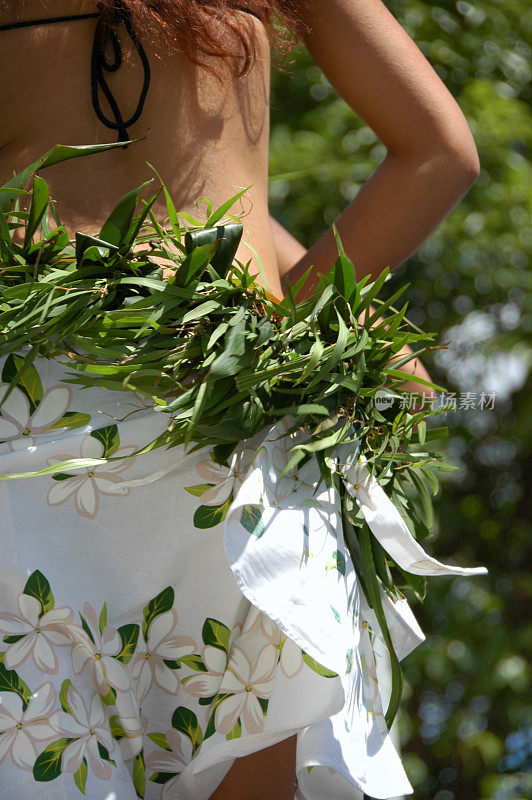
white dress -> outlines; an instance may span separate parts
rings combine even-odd
[[[228,468],[213,463],[206,448],[187,454],[181,446],[104,464],[101,457],[128,455],[154,438],[168,423],[168,415],[156,413],[140,395],[61,383],[70,371],[56,361],[36,359],[21,388],[15,388],[0,409],[0,475],[52,468],[47,475],[0,481],[1,544],[0,583],[0,800],[90,800],[183,799],[207,800],[236,758],[267,747],[297,732],[297,795],[304,800],[356,800],[362,797],[387,798],[413,792],[385,725],[376,667],[383,649],[378,624],[362,598],[338,521],[338,497],[323,484],[315,496],[315,466],[279,479],[291,442],[276,439],[288,419],[242,443]],[[388,603],[389,626],[401,659],[424,638],[405,602]],[[0,359],[0,401],[26,349]],[[77,457],[91,458],[96,462],[77,470],[54,470],[55,463]]]

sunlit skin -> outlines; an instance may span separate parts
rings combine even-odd
[[[306,17],[310,31],[304,42],[320,68],[353,111],[372,128],[386,148],[387,156],[336,222],[343,244],[359,275],[375,275],[387,264],[393,269],[408,258],[455,207],[479,175],[479,161],[471,131],[457,103],[419,49],[380,0],[306,0]],[[233,82],[228,73],[222,83],[187,63],[182,55],[158,47],[159,59],[148,44],[146,48],[152,67],[152,80],[143,116],[130,130],[131,137],[149,136],[136,145],[50,168],[46,175],[68,231],[96,233],[119,197],[152,175],[145,162],[153,163],[167,184],[176,206],[204,219],[203,208],[193,205],[197,197],[209,197],[216,206],[245,186],[252,186],[246,206],[245,237],[236,256],[244,262],[254,257],[249,245],[259,253],[270,290],[278,297],[284,296],[284,277],[293,283],[312,264],[311,278],[304,290],[309,293],[336,256],[336,244],[331,230],[324,233],[312,247],[293,252],[281,227],[270,222],[267,190],[270,46],[261,22],[242,13],[243,24],[251,25],[257,46],[257,59],[249,75]],[[0,104],[2,123],[0,134],[0,177],[2,181],[58,142],[72,144],[114,141],[114,133],[103,127],[91,107],[89,70],[94,21],[90,20],[2,33]],[[237,760],[213,796],[214,800],[293,800],[295,772],[295,740],[293,736],[274,746]],[[93,0],[15,0],[0,15],[1,23],[97,10]],[[114,93],[126,110],[135,106],[142,74],[134,59],[109,79]],[[415,374],[426,377],[425,369],[418,363]]]

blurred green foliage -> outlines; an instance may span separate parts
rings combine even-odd
[[[458,411],[446,415],[451,431],[450,455],[463,470],[450,474],[438,498],[432,552],[443,560],[456,555],[459,564],[488,566],[487,578],[432,578],[424,605],[411,603],[428,640],[404,662],[407,687],[399,722],[404,762],[415,790],[415,800],[524,800],[532,795],[532,710],[529,702],[531,630],[529,605],[532,583],[525,564],[532,532],[530,497],[532,410],[532,274],[528,265],[532,244],[532,166],[529,159],[532,142],[530,43],[532,28],[532,8],[516,0],[441,1],[389,0],[385,4],[417,44],[459,104],[473,130],[482,168],[479,178],[459,205],[408,261],[395,270],[387,291],[391,293],[401,282],[409,282],[410,318],[451,344],[426,364],[434,379],[458,394]],[[375,135],[337,94],[303,47],[280,59],[284,72],[273,70],[270,184],[270,212],[308,247],[322,235],[381,162],[387,152]],[[497,392],[493,408],[478,408],[480,392]],[[459,409],[464,392],[476,392],[475,407]]]

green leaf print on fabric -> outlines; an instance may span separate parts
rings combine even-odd
[[[65,427],[72,430],[88,425],[91,418],[91,414],[73,411],[66,411],[61,418],[51,425],[46,426],[47,430],[52,430]]]
[[[8,644],[12,644],[17,642],[21,640],[25,637],[26,634],[22,634],[18,635],[5,635],[3,638],[4,643]]]
[[[100,741],[97,741],[97,746],[99,753],[100,757],[104,760],[109,762],[116,767],[116,763],[112,758],[111,760],[109,752],[107,749]]]
[[[169,773],[161,772],[154,772],[149,778],[150,781],[159,784],[165,784],[180,773],[175,773],[167,772]]]
[[[242,723],[239,717],[235,726],[231,732],[226,735],[226,740],[230,740],[240,738],[242,734]]]
[[[49,583],[45,576],[39,570],[35,570],[29,577],[23,589],[23,594],[31,596],[37,599],[41,605],[42,612],[43,614],[54,608],[55,602]]]
[[[109,725],[112,737],[116,740],[119,741],[124,738],[128,737],[128,735],[121,725],[119,721],[118,715],[112,715],[109,719]]]
[[[33,775],[36,781],[43,782],[51,781],[58,777],[61,773],[61,760],[63,752],[69,744],[75,740],[75,738],[61,738],[49,744],[41,754],[37,758],[33,767]]]
[[[135,651],[140,631],[140,626],[137,624],[126,624],[117,629],[122,641],[122,647],[119,653],[114,657],[125,664],[128,664],[132,657]]]
[[[259,538],[263,535],[265,528],[262,518],[262,506],[253,504],[243,505],[240,517],[240,524],[252,535]]]
[[[215,724],[215,719],[216,711],[219,705],[226,699],[233,695],[230,693],[221,693],[216,696],[211,714],[208,723],[207,727],[204,734],[204,741],[214,735],[216,731]]]
[[[170,669],[175,670],[177,670],[181,668],[181,661],[169,659],[163,659],[163,663]]]
[[[95,643],[94,636],[85,618],[81,612],[78,612],[79,614],[82,626],[83,629],[92,642],[94,645]]]
[[[344,554],[341,551],[335,550],[332,554],[331,560],[326,568],[326,572],[336,569],[341,575],[346,575],[346,562]]]
[[[264,716],[266,716],[269,702],[269,699],[265,698],[257,697],[258,702],[263,712]]]
[[[104,601],[100,615],[98,623],[100,633],[102,633],[104,628],[107,626],[107,607],[105,602]]]
[[[303,653],[303,660],[306,665],[312,670],[323,677],[328,678],[332,678],[339,677],[337,673],[325,667],[311,657],[307,653]]]
[[[203,735],[195,713],[191,710],[185,707],[177,707],[173,713],[171,723],[174,728],[182,733],[189,738],[192,744],[192,748],[193,754],[199,748],[203,740]]]
[[[26,397],[28,401],[31,415],[35,412],[44,395],[44,391],[42,382],[36,369],[33,365],[29,365],[24,371],[17,385]],[[24,358],[13,353],[6,358],[2,371],[2,381],[9,384],[18,374],[24,363]]]
[[[170,585],[164,589],[146,605],[143,611],[143,624],[142,629],[145,640],[146,639],[149,626],[154,618],[170,610],[173,606],[175,594],[173,589]]]
[[[22,701],[24,711],[25,711],[30,701],[32,695],[31,691],[24,681],[20,678],[15,670],[8,670],[3,663],[3,658],[4,654],[2,652],[2,661],[0,664],[0,691],[10,691],[14,692],[20,696]]]
[[[172,749],[168,742],[164,733],[153,732],[147,734],[148,738],[161,749],[171,752]]]
[[[0,380],[5,384],[0,394],[0,417],[2,428],[1,441],[15,444],[16,440],[29,444],[35,444],[37,436],[62,428],[73,429],[85,426],[90,422],[90,414],[67,410],[72,398],[72,390],[64,384],[56,384],[45,390],[41,379],[36,368],[31,362],[31,351],[25,357],[12,353],[5,359]]]
[[[116,701],[116,691],[113,687],[109,687],[108,693],[104,696],[100,695],[100,699],[105,706],[114,705]]]
[[[133,781],[136,793],[139,798],[144,798],[146,785],[146,770],[143,749],[142,751],[135,756],[133,764]]]
[[[349,674],[351,673],[353,667],[354,657],[354,652],[352,648],[351,648],[347,651],[346,656],[346,673]]]
[[[87,777],[88,770],[86,758],[83,758],[82,762],[79,768],[73,775],[74,780],[75,784],[82,793],[85,794],[85,789]]]
[[[194,514],[193,521],[195,527],[201,529],[206,529],[218,526],[224,520],[233,499],[233,493],[231,493],[225,502],[221,505],[215,506],[199,505]]]
[[[205,483],[203,484],[198,484],[187,487],[183,487],[187,492],[196,497],[202,496],[208,489],[213,487],[216,484],[210,483]]]
[[[71,714],[72,713],[68,702],[67,693],[69,688],[72,684],[70,679],[63,680],[59,694],[59,698],[61,706],[64,712]]]
[[[202,637],[205,645],[210,645],[222,650],[227,653],[228,651],[231,632],[227,626],[220,622],[212,618],[207,618],[202,629]]]
[[[207,672],[208,670],[201,657],[199,654],[193,654],[188,656],[184,656],[181,660],[181,664],[188,667],[194,671],[198,671]],[[187,679],[183,679],[184,682]]]
[[[118,448],[120,444],[120,438],[118,428],[116,424],[103,427],[90,432],[90,436],[100,441],[103,447],[103,452],[102,457],[106,458],[112,455]]]

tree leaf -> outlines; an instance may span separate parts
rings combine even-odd
[[[99,239],[105,242],[118,247],[121,245],[128,232],[138,203],[139,192],[149,181],[125,194],[112,211],[108,218],[103,225],[98,235]]]
[[[28,214],[28,220],[26,225],[24,243],[24,249],[27,249],[31,244],[33,236],[37,230],[48,206],[49,198],[49,194],[48,187],[45,180],[38,175],[34,175],[33,182],[33,187],[30,206]]]
[[[70,159],[98,153],[118,147],[123,147],[123,143],[113,143],[82,146],[57,145],[40,157],[21,172],[16,175],[0,188],[0,210],[4,211],[9,208],[11,198],[10,189],[22,189],[34,172]],[[131,141],[140,141],[138,139]]]

